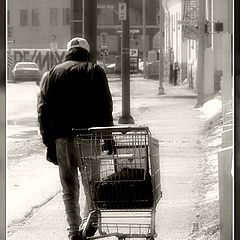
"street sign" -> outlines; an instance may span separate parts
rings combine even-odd
[[[13,59],[12,55],[8,55],[8,68],[11,68],[13,64]]]
[[[100,53],[101,56],[108,56],[109,55],[109,51],[108,46],[101,46]]]
[[[131,34],[138,33],[141,31],[139,29],[130,29],[130,32]],[[122,30],[117,30],[117,33],[121,34],[122,32]]]
[[[106,32],[102,32],[101,35],[101,46],[105,46],[108,45],[108,34]]]
[[[138,29],[130,29],[130,33],[134,34],[135,33],[139,33],[141,31]]]
[[[218,33],[223,31],[223,22],[215,22],[214,25],[214,31],[218,32]]]
[[[130,49],[130,57],[138,57],[138,49]]]
[[[137,73],[138,71],[139,66],[138,65],[138,49],[130,49],[129,53],[130,57],[130,73]]]
[[[184,25],[198,26],[198,21],[188,20],[180,20],[176,22],[179,24]]]
[[[118,14],[119,16],[119,20],[126,20],[127,11],[125,10],[127,10],[127,6],[126,3],[119,3],[119,10]]]

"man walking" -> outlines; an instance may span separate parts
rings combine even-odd
[[[44,75],[40,84],[40,93],[38,101],[38,118],[43,142],[47,148],[47,156],[48,160],[59,166],[59,173],[62,186],[63,198],[67,217],[69,237],[70,240],[79,240],[83,239],[82,230],[83,222],[89,212],[88,203],[89,199],[86,195],[86,203],[84,220],[80,216],[78,168],[82,169],[77,160],[76,144],[73,138],[72,132],[72,128],[86,128],[98,126],[113,126],[112,110],[113,110],[111,93],[110,92],[106,75],[104,71],[101,67],[90,62],[90,47],[88,43],[85,39],[77,37],[68,42],[66,58],[65,62],[53,67],[49,72]],[[95,235],[96,227],[90,224],[86,232],[88,236]]]

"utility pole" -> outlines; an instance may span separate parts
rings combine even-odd
[[[158,95],[164,95],[163,81],[164,77],[164,58],[163,54],[164,40],[163,33],[164,35],[164,19],[165,19],[163,6],[162,5],[162,0],[159,0],[159,11],[160,17],[159,34],[159,84]]]
[[[132,116],[130,114],[130,48],[130,44],[129,31],[130,27],[129,20],[129,0],[122,0],[124,1],[119,4],[119,10],[121,11],[119,14],[119,18],[121,21],[122,30],[121,45],[121,68],[122,90],[122,115],[119,120],[120,125],[121,124],[134,124],[134,120]]]
[[[145,79],[146,77],[146,71],[147,73],[146,64],[146,0],[142,0],[142,16],[143,32],[142,38],[143,42],[143,75]]]
[[[199,30],[198,37],[198,51],[197,70],[197,103],[195,107],[201,107],[204,103],[205,99],[204,88],[204,81],[205,81],[204,77],[205,69],[204,65],[205,51],[205,34],[206,14],[206,1],[204,0],[200,0],[199,3],[199,17],[198,26]]]
[[[91,61],[96,62],[97,58],[97,0],[90,0],[92,1],[87,0],[83,0],[84,2],[84,15],[83,13],[84,19],[84,37],[88,42],[90,46],[90,51]]]
[[[71,0],[71,26],[70,31],[71,38],[78,37],[83,37],[83,10],[82,3],[83,5],[83,0]]]

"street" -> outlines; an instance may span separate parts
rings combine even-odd
[[[8,217],[7,223],[9,224],[21,222],[23,218],[31,213],[33,208],[44,203],[59,190],[58,184],[57,169],[46,163],[45,156],[45,148],[38,133],[37,112],[37,96],[38,88],[34,82],[24,82],[19,84],[8,83],[7,90],[7,157],[7,169],[8,173],[7,182],[7,187]],[[51,181],[49,181],[49,178],[52,174]]]
[[[204,131],[206,122],[200,109],[193,109],[196,102],[196,94],[185,86],[172,87],[165,83],[165,96],[157,96],[158,81],[137,77],[131,79],[131,113],[137,125],[148,125],[153,136],[159,140],[160,167],[163,196],[157,207],[156,219],[157,223],[156,228],[159,240],[184,239],[191,239],[204,236],[208,239],[218,239],[219,233],[217,163],[216,153],[208,154],[206,136]],[[9,240],[32,239],[39,235],[43,239],[66,239],[66,222],[61,198],[57,167],[45,160],[45,148],[41,142],[41,138],[38,132],[36,109],[36,103],[37,87],[32,83],[16,84],[8,83],[8,131],[7,135],[8,153],[8,209],[8,230]],[[114,106],[114,120],[116,125],[121,113],[121,81],[116,78],[109,78],[109,83],[113,98]],[[197,221],[198,230],[193,227]],[[215,142],[218,137],[214,132]],[[211,227],[215,231],[207,231]],[[80,203],[82,204],[83,196],[81,196]],[[211,149],[218,148],[214,145]]]

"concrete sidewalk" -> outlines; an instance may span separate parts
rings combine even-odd
[[[186,87],[174,86],[164,83],[165,95],[158,95],[158,81],[149,80],[140,78],[133,78],[131,81],[131,113],[135,121],[135,125],[144,125],[149,126],[153,136],[159,140],[161,176],[163,196],[162,200],[158,203],[156,219],[157,221],[156,231],[159,233],[157,239],[165,240],[178,239],[189,239],[189,235],[192,230],[192,223],[195,219],[194,210],[194,206],[198,199],[197,185],[200,180],[199,165],[203,154],[201,146],[202,137],[201,132],[204,122],[200,117],[201,114],[199,110],[194,108],[196,104],[196,94],[190,89]],[[35,210],[31,217],[29,217],[15,233],[7,238],[10,240],[67,240],[67,227],[61,194],[57,194],[53,199],[43,206]],[[117,125],[117,120],[121,114],[121,82],[110,80],[110,86],[113,97],[114,105],[114,115]],[[81,196],[80,203],[83,203],[83,196]]]

